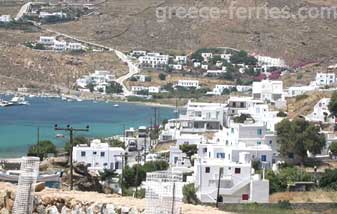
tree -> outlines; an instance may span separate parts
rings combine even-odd
[[[110,141],[109,144],[111,147],[120,147],[124,149],[125,149],[125,143],[117,139],[114,139]]]
[[[332,142],[329,148],[331,153],[333,156],[337,156],[337,141],[333,142]]]
[[[74,138],[73,141],[73,146],[75,146],[81,144],[87,144],[87,145],[89,144],[88,139],[82,136],[78,136]],[[70,151],[70,142],[66,142],[64,145],[64,149],[68,154]]]
[[[335,92],[333,93],[330,101],[328,105],[328,108],[331,114],[332,115],[336,117],[337,117],[337,91],[333,91]]]
[[[162,81],[166,80],[166,75],[162,73],[159,74],[159,79]]]
[[[118,94],[123,92],[123,88],[120,84],[116,82],[112,82],[112,83],[109,84],[111,85],[106,86],[106,93],[109,94]]]
[[[87,87],[90,91],[91,92],[95,91],[94,90],[95,85],[94,84],[90,82],[90,83],[87,84],[86,89]]]
[[[186,154],[190,161],[192,157],[192,156],[197,153],[198,150],[197,145],[193,144],[182,144],[184,145],[180,145],[180,147],[179,147],[182,152]]]
[[[28,151],[27,156],[35,156],[40,158],[40,160],[43,160],[45,158],[51,153],[55,155],[57,152],[56,147],[51,141],[45,140],[46,141],[41,141],[36,144],[31,146]]]
[[[287,114],[285,112],[281,111],[279,111],[276,116],[279,117],[287,117]]]
[[[305,158],[307,158],[307,151],[311,152],[314,155],[320,153],[322,149],[325,145],[325,136],[320,133],[320,128],[309,122],[303,119],[296,119],[292,121],[288,120],[289,119],[285,119],[276,125],[276,130],[279,141],[278,142],[280,145],[280,154],[284,157],[288,157],[293,155],[299,158],[301,164],[303,164]]]
[[[337,191],[337,169],[326,169],[324,174],[321,177],[319,181],[320,187],[330,189],[328,190],[332,190]]]
[[[104,171],[99,171],[99,174],[101,181],[105,181],[110,180],[113,178],[118,177],[118,172],[117,174],[115,170],[104,169]]]
[[[196,195],[196,189],[194,185],[194,183],[189,183],[191,184],[187,184],[183,186],[183,199],[184,203],[194,204],[198,204],[199,202],[199,200]]]

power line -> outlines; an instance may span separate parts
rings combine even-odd
[[[61,131],[65,131],[69,132],[70,140],[70,150],[69,154],[70,164],[70,190],[73,190],[73,132],[88,132],[89,130],[89,126],[86,126],[86,128],[74,128],[69,125],[66,126],[68,127],[62,128],[58,127],[58,126],[56,123],[54,126],[54,130]]]

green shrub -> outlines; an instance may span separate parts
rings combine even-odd
[[[187,184],[183,186],[183,202],[185,203],[194,204],[198,204],[199,202],[199,200],[196,195],[196,189],[194,185],[194,183],[189,183],[191,184]]]

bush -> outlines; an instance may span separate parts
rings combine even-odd
[[[236,123],[244,123],[247,119],[251,118],[251,115],[247,114],[242,114],[239,116],[237,116],[233,118],[233,121]]]
[[[85,137],[81,136],[77,136],[79,137],[75,137],[73,140],[73,146],[75,146],[81,144],[87,144],[88,146],[89,142],[88,141]],[[64,149],[68,154],[70,151],[70,142],[68,142],[64,144]]]
[[[162,73],[159,74],[159,79],[162,81],[166,80],[166,75]]]
[[[194,184],[195,183],[190,183],[192,184],[187,184],[183,186],[183,201],[184,203],[193,204],[198,204],[199,202],[199,200],[196,195],[196,190]]]
[[[284,112],[283,111],[279,111],[277,114],[277,117],[287,117],[287,114]]]
[[[47,141],[41,141],[36,144],[37,145],[32,145],[29,149],[27,156],[35,156],[40,158],[40,160],[42,160],[47,157],[50,153],[55,155],[57,152],[56,147],[51,141]]]
[[[289,200],[282,200],[278,201],[278,207],[282,209],[291,209],[292,208],[290,203]]]
[[[295,97],[295,100],[298,101],[305,99],[309,97],[307,94],[302,94],[304,95],[299,95]]]
[[[334,143],[333,141],[329,147],[330,151],[333,156],[337,156],[337,141],[334,141]]]
[[[331,190],[337,191],[337,169],[326,169],[324,173],[325,174],[322,174],[319,181],[320,187],[325,188]]]

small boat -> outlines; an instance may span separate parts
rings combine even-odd
[[[114,104],[114,107],[118,108],[119,106],[119,104]]]
[[[13,97],[10,101],[11,104],[12,102],[12,105],[27,105],[29,104],[27,101],[26,102],[24,97],[20,97],[17,96]]]
[[[14,104],[12,103],[4,100],[0,100],[0,107],[6,107],[11,106]]]
[[[62,134],[56,134],[56,138],[64,138],[64,135]]]

